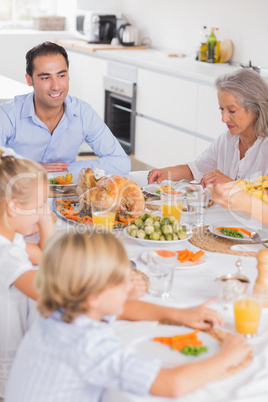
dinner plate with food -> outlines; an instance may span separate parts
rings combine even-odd
[[[67,172],[68,173],[62,172],[53,172],[47,174],[49,185],[53,187],[62,187],[69,186],[67,187],[77,186],[78,182],[78,177],[79,173],[75,173]]]
[[[170,325],[161,325],[153,323],[146,324],[134,323],[133,327],[130,325],[128,331],[118,335],[122,341],[135,349],[140,354],[152,358],[159,358],[162,362],[164,368],[171,368],[181,364],[185,364],[200,361],[214,355],[219,352],[220,347],[218,342],[207,333],[182,326]]]
[[[180,182],[174,181],[169,181],[165,180],[160,184],[155,183],[149,184],[143,187],[143,191],[151,195],[158,196],[160,196],[160,193],[163,191],[171,191],[176,190],[176,185],[177,187]]]
[[[208,260],[207,256],[203,250],[199,250],[196,252],[191,251],[187,249],[183,249],[185,250],[175,250],[178,254],[178,258],[175,267],[175,269],[182,270],[192,268],[198,268],[204,265]],[[146,251],[142,253],[140,257],[142,261],[143,261],[146,265],[148,261],[147,258],[147,251]]]
[[[251,241],[251,233],[256,232],[256,229],[249,228],[241,225],[235,224],[231,224],[220,222],[212,224],[209,225],[209,231],[215,235],[224,238],[231,240],[242,242],[247,242]],[[264,231],[260,230],[258,230],[258,232],[262,240],[268,240],[268,233]]]
[[[74,224],[83,224],[93,226],[93,221],[91,213],[87,212],[87,213],[83,212],[80,208],[79,201],[79,197],[61,197],[63,198],[53,199],[52,206],[53,206],[53,210],[57,215],[57,216],[61,218],[67,222]],[[128,223],[127,219],[123,221],[115,221],[114,225],[114,229],[123,229]]]

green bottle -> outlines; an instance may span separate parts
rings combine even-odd
[[[216,37],[214,33],[214,28],[211,28],[211,33],[209,37],[208,36],[207,49],[207,62],[212,63],[216,62],[215,61],[215,59],[216,45],[217,41]]]

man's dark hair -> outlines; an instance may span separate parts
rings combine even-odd
[[[63,47],[51,42],[47,41],[34,47],[27,52],[26,57],[26,72],[32,79],[34,68],[34,67],[33,63],[35,58],[39,56],[44,56],[54,54],[54,55],[58,54],[62,54],[66,60],[67,68],[69,68],[69,63],[68,56],[66,51]]]

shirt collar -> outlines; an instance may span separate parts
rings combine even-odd
[[[33,91],[26,96],[22,109],[21,114],[21,119],[31,117],[34,119],[35,115],[34,103],[33,101],[34,91]],[[75,108],[73,104],[72,103],[72,99],[68,94],[64,102],[65,107],[64,112],[64,113],[69,121],[72,122],[74,118],[75,115],[80,116],[80,112],[78,108]]]

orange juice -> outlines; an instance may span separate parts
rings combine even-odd
[[[235,327],[237,332],[245,335],[250,334],[255,334],[257,331],[261,313],[261,309],[262,307],[260,302],[256,300],[248,298],[244,298],[236,301],[234,305],[235,323]]]
[[[112,231],[114,226],[115,217],[115,213],[113,212],[106,212],[100,211],[98,212],[94,212],[92,216],[94,224],[102,227],[106,229],[107,230]]]
[[[162,213],[163,217],[174,216],[178,222],[180,221],[182,210],[182,203],[172,204],[170,202],[164,203],[162,201]]]

